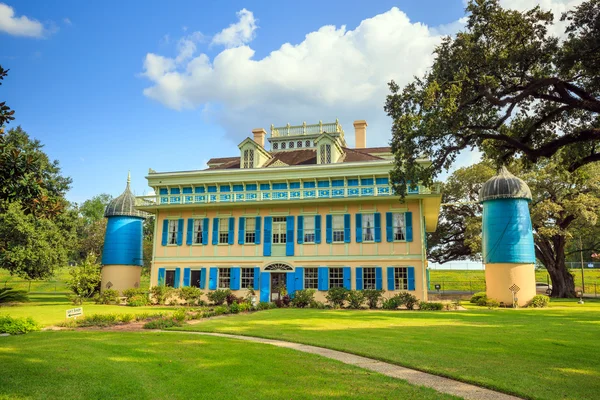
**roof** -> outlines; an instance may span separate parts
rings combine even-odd
[[[300,149],[269,153],[273,157],[265,164],[264,168],[271,166],[279,161],[289,166],[296,165],[304,165],[317,164],[317,151],[314,147],[310,149]],[[385,153],[390,151],[390,147],[383,147],[356,149],[352,149],[343,147],[344,154],[342,158],[342,163],[353,162],[383,160],[384,158],[376,156],[370,153]],[[240,157],[224,157],[222,158],[213,158],[208,161],[209,170],[224,169],[240,169]]]
[[[121,195],[111,201],[106,208],[104,215],[105,217],[122,216],[129,216],[142,218],[146,218],[147,214],[145,212],[139,211],[135,208],[135,197],[132,193],[130,189],[130,178],[128,175],[127,184],[125,190]]]
[[[479,197],[480,202],[497,199],[526,199],[530,201],[532,200],[532,195],[529,187],[523,180],[513,175],[504,167],[502,167],[496,176],[493,177],[486,181],[480,190]]]

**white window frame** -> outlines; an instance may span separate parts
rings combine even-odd
[[[254,168],[254,150],[252,149],[245,149],[243,153],[243,168]]]
[[[240,288],[243,289],[247,289],[251,287],[254,289],[258,289],[259,288],[254,288],[254,268],[241,268],[241,279]]]
[[[286,217],[272,217],[272,244],[285,244],[287,239],[287,221]]]
[[[320,153],[320,164],[330,164],[332,159],[332,153],[331,144],[321,144],[319,149]]]
[[[306,267],[304,270],[304,288],[307,289],[318,289],[318,268],[316,267]]]
[[[408,268],[406,267],[395,267],[393,268],[394,274],[394,290],[408,290]]]
[[[375,226],[374,227],[375,213],[362,214],[362,241],[366,243],[374,242]],[[371,224],[370,227],[368,226],[370,221]],[[370,234],[368,233],[370,229]]]
[[[376,268],[374,267],[363,267],[363,289],[376,289]]]
[[[229,244],[229,220],[228,216],[223,218],[219,218],[219,239],[218,244]]]
[[[231,268],[227,267],[218,267],[218,284],[217,288],[220,289],[230,289],[231,285]],[[227,285],[225,285],[225,282],[227,282]]]
[[[203,244],[203,236],[207,233],[203,231],[203,218],[199,218],[201,219],[194,219],[193,222],[193,234],[192,239],[193,237],[192,243],[195,244]]]
[[[395,242],[402,242],[406,241],[406,224],[405,213],[392,213],[392,230],[393,238]]]
[[[343,271],[343,267],[330,267],[328,272],[329,284],[329,288],[340,287],[344,287]]]
[[[178,225],[178,220],[176,219],[170,219],[168,223],[168,234],[167,245],[177,245]]]
[[[315,243],[316,235],[315,237],[316,216],[311,215],[309,216],[304,216],[303,239],[303,243],[311,244]],[[312,227],[308,226],[312,224]]]
[[[164,285],[170,287],[174,287],[176,282],[175,281],[175,269],[166,269],[165,272],[165,276]],[[169,273],[172,273],[173,275],[173,284],[172,286],[168,286],[167,283],[167,277]]]
[[[244,244],[255,244],[256,242],[256,219],[252,217],[251,218],[246,218],[245,221]]]
[[[344,215],[332,215],[332,243],[344,243]],[[340,222],[338,222],[341,221],[341,225]]]

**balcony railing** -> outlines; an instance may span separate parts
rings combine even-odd
[[[275,127],[271,124],[271,137],[280,137],[302,135],[320,134],[324,132],[331,133],[339,133],[343,138],[344,130],[337,119],[334,123],[322,123],[321,121],[317,124],[311,124],[307,125],[305,121],[302,125],[294,126],[288,125],[281,127]]]
[[[230,203],[247,203],[263,201],[271,201],[327,199],[371,197],[392,196],[393,192],[391,185],[383,185],[355,186],[338,187],[293,189],[271,190],[263,190],[217,193],[163,194],[148,196],[136,196],[136,207],[170,205],[193,204]],[[436,184],[433,189],[423,186],[419,186],[415,189],[408,191],[408,195],[421,194],[439,194],[439,188]]]

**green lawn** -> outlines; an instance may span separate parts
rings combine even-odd
[[[69,331],[71,332],[38,332],[20,336],[0,337],[0,399],[193,399],[338,399],[345,398],[368,399],[454,399],[429,389],[412,386],[405,382],[314,355],[257,343],[250,343],[227,339],[174,333]]]
[[[31,294],[29,303],[13,306],[0,306],[0,315],[9,315],[13,317],[31,317],[37,322],[44,326],[53,325],[58,324],[66,319],[65,310],[77,307],[70,302],[64,294],[58,294],[50,293],[48,294]],[[107,314],[111,313],[128,314],[153,313],[168,311],[173,311],[173,307],[162,306],[134,307],[115,305],[99,305],[92,302],[87,302],[82,305],[84,314]]]
[[[567,301],[557,302],[549,309],[510,309],[494,310],[480,309],[458,312],[422,312],[350,311],[279,309],[206,321],[182,328],[188,330],[229,333],[280,339],[309,344],[345,351],[447,376],[529,398],[544,399],[597,399],[600,392],[600,302],[588,302],[583,306]]]

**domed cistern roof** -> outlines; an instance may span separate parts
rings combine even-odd
[[[130,189],[130,174],[128,174],[127,183],[125,190],[122,194],[111,201],[106,208],[104,215],[105,217],[118,216],[127,216],[143,218],[147,217],[146,213],[135,209],[135,197]]]
[[[482,202],[497,199],[524,199],[531,201],[532,199],[532,195],[529,187],[523,180],[513,175],[503,166],[500,170],[497,175],[489,179],[482,187],[479,193],[479,201]]]

